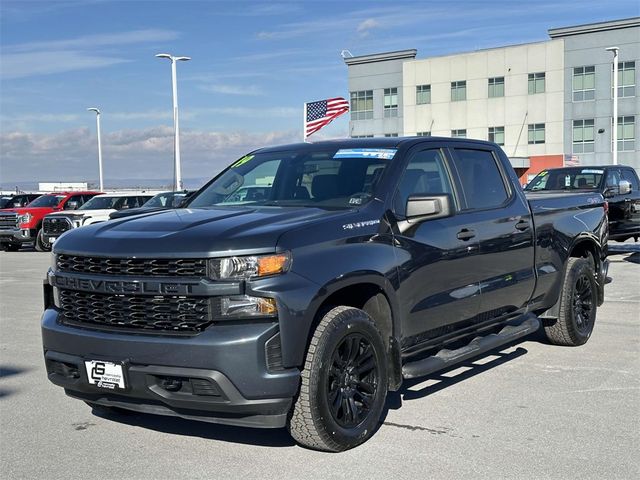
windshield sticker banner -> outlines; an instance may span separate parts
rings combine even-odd
[[[584,169],[580,172],[583,174],[603,174],[604,172],[603,170],[589,169]]]
[[[239,167],[240,166],[248,162],[253,158],[254,158],[254,155],[246,155],[233,164],[231,168]]]
[[[333,158],[335,159],[344,158],[371,158],[385,160],[392,160],[398,149],[387,149],[365,148],[357,148],[355,149],[341,149],[336,152]]]

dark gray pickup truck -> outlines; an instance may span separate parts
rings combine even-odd
[[[607,267],[607,221],[602,194],[596,193],[525,195],[505,154],[496,144],[470,140],[420,137],[337,141],[263,148],[240,158],[196,193],[185,208],[145,214],[68,231],[57,240],[44,289],[45,309],[42,319],[42,335],[48,379],[96,409],[124,409],[233,425],[278,428],[286,426],[300,444],[320,450],[341,451],[365,442],[378,428],[388,391],[400,390],[403,380],[428,375],[544,328],[551,343],[572,346],[584,344],[592,334],[598,306],[603,302]],[[236,195],[242,188],[253,195]]]

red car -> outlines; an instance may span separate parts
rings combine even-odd
[[[35,242],[36,250],[45,251],[42,247],[41,232],[42,219],[49,213],[65,210],[74,210],[93,197],[101,193],[94,191],[74,191],[72,192],[59,192],[42,195],[30,203],[26,207],[0,210],[0,244],[6,251],[17,251],[25,243]]]

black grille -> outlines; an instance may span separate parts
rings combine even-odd
[[[55,218],[57,217],[50,218],[44,217],[42,227],[45,234],[50,235],[59,235],[65,232],[71,228],[71,223],[69,219],[65,218]]]
[[[60,297],[61,319],[62,323],[97,328],[134,330],[151,333],[188,333],[195,334],[205,329],[211,323],[210,303],[207,298],[193,297],[188,298],[176,296],[140,296],[99,294],[66,290],[60,290]]]
[[[57,269],[64,272],[87,273],[111,275],[185,277],[207,277],[207,261],[203,259],[126,259],[80,256],[61,254],[57,256]]]
[[[0,214],[0,229],[17,229],[17,214],[13,213],[9,213],[7,214]]]

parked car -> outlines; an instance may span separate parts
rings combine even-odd
[[[103,222],[108,220],[110,214],[118,210],[138,208],[152,197],[152,194],[142,193],[107,193],[93,198],[76,210],[72,212],[60,212],[49,214],[44,218],[42,226],[40,244],[43,250],[50,251],[52,245],[62,234],[71,229],[87,225]]]
[[[3,195],[0,199],[0,209],[15,208],[19,208],[24,207],[37,198],[43,194],[14,194],[12,195]]]
[[[494,143],[463,139],[417,137],[357,139],[262,148],[234,163],[196,193],[186,208],[151,213],[86,227],[64,234],[54,245],[54,261],[45,281],[42,335],[48,379],[71,396],[107,413],[112,408],[252,427],[285,427],[300,444],[319,450],[342,451],[368,440],[378,428],[388,390],[398,390],[404,380],[427,375],[533,333],[542,325],[551,344],[577,346],[589,341],[607,276],[605,200],[599,192],[525,196],[506,154]],[[232,195],[240,189],[270,181],[270,195],[238,205]]]
[[[640,183],[636,171],[631,167],[620,165],[606,165],[602,166],[573,167],[550,169],[540,172],[524,189],[528,192],[588,191],[600,192],[608,201],[609,239],[623,242],[632,237],[637,242],[640,235]]]
[[[23,244],[35,242],[36,250],[44,251],[40,234],[44,216],[49,213],[64,210],[74,210],[99,193],[94,191],[73,191],[71,192],[60,192],[42,195],[35,199],[25,207],[0,210],[0,244],[5,250],[14,251],[18,250]]]
[[[146,202],[139,208],[120,210],[113,212],[109,215],[110,220],[135,215],[142,213],[149,213],[155,211],[159,211],[167,209],[181,207],[195,191],[183,190],[185,191],[171,192],[163,192],[156,195]]]

